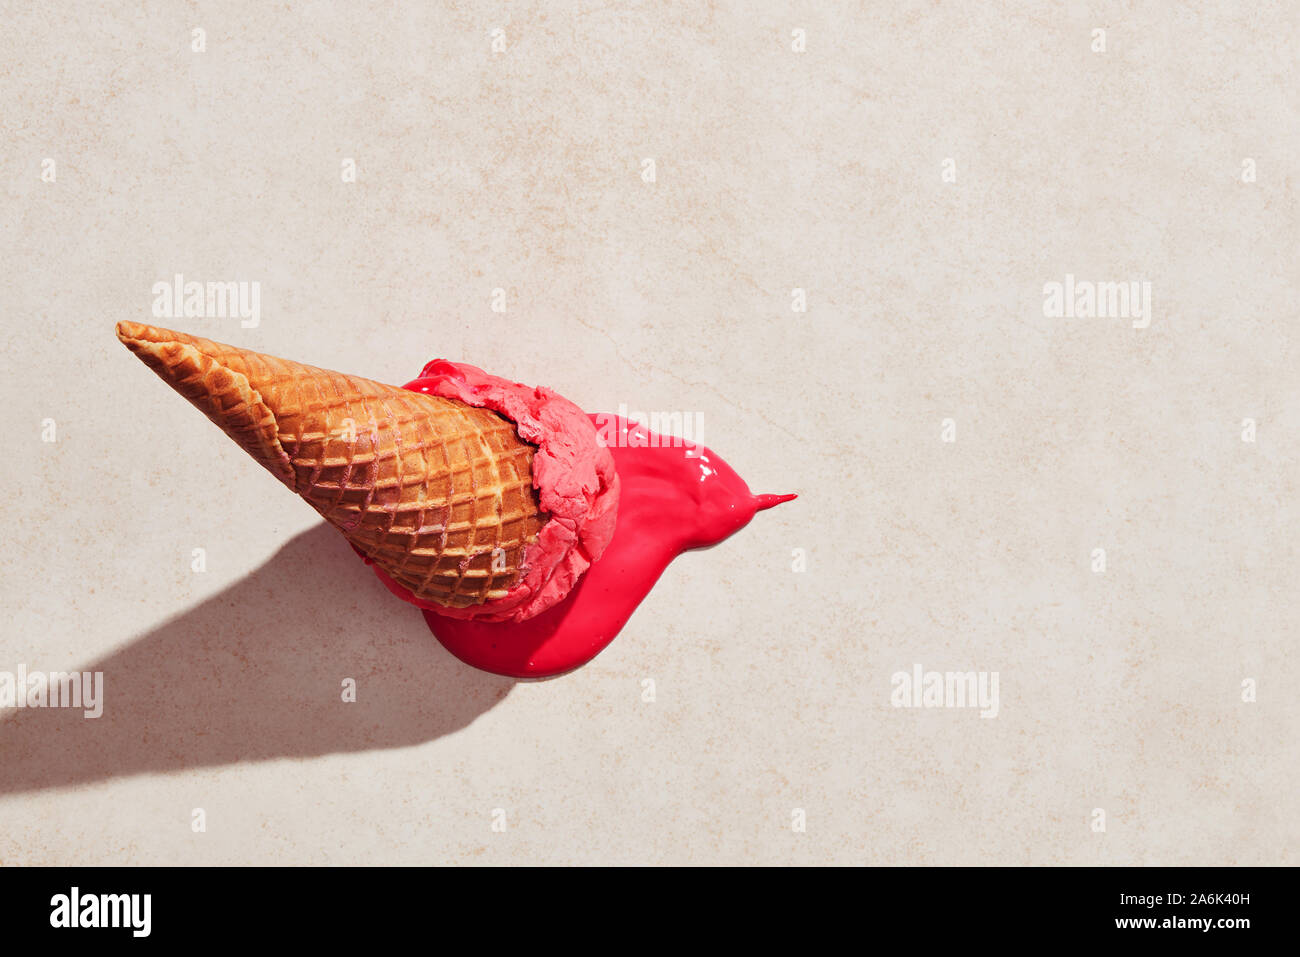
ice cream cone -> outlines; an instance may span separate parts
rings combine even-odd
[[[117,337],[163,379],[336,527],[358,550],[419,599],[459,609],[504,596],[525,572],[525,548],[535,541],[548,516],[540,510],[532,474],[534,447],[520,438],[511,422],[491,411],[142,324],[118,323]]]

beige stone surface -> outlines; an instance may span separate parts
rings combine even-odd
[[[1295,4],[660,4],[63,3],[5,3],[0,48],[3,357],[6,404],[0,670],[103,670],[105,716],[25,709],[0,715],[0,864],[468,863],[1297,864],[1300,409],[1297,16]],[[463,667],[288,493],[116,343],[116,320],[150,321],[156,281],[258,281],[261,322],[195,317],[162,325],[398,384],[440,355],[555,388],[586,407],[702,414],[706,440],[760,491],[801,493],[721,546],[679,559],[613,645],[585,669],[553,681],[520,684]],[[1069,276],[1152,283],[1151,320],[1045,317],[1044,285]],[[999,673],[999,713],[893,707],[893,674],[929,669]],[[357,680],[358,703],[340,702],[340,681]]]

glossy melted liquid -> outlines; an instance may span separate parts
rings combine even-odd
[[[593,564],[562,603],[524,622],[485,623],[447,618],[432,610],[423,612],[434,635],[452,654],[476,668],[507,676],[536,679],[560,675],[589,662],[613,640],[669,564],[681,552],[717,544],[748,524],[756,512],[792,499],[795,495],[754,495],[737,473],[712,451],[700,446],[669,445],[673,441],[618,417],[618,443],[611,448],[621,483],[618,517],[614,536],[600,560]],[[591,416],[599,428],[613,417]]]

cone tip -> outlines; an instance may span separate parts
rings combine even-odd
[[[158,342],[163,337],[159,334],[174,335],[165,330],[161,330],[144,324],[127,321],[121,321],[116,324],[116,334],[118,339],[129,348],[137,352],[142,344]]]

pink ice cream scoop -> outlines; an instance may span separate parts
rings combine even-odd
[[[504,597],[459,609],[420,599],[376,566],[378,575],[395,594],[414,604],[449,617],[489,622],[525,621],[562,601],[594,561],[599,559],[612,539],[617,518],[620,484],[611,451],[603,445],[593,423],[579,407],[549,389],[530,387],[488,374],[471,365],[436,359],[425,366],[419,378],[404,388],[491,410],[512,421],[520,437],[538,447],[532,458],[532,475],[542,511],[548,516],[535,542],[526,548],[521,579]]]

